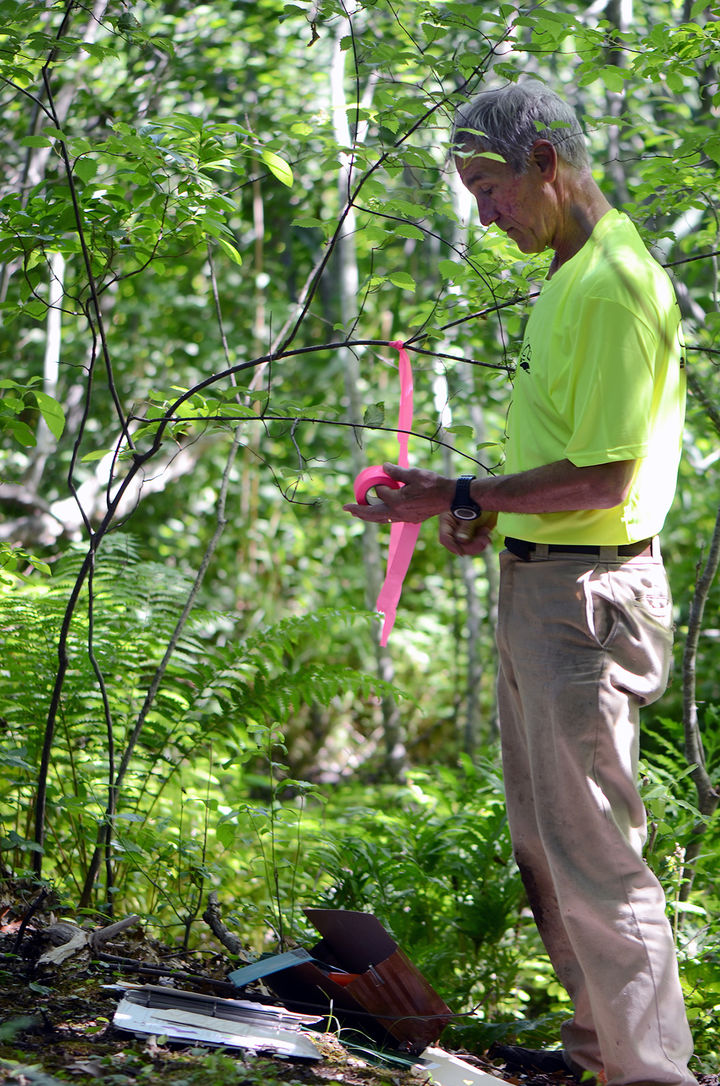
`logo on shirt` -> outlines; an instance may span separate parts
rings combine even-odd
[[[532,354],[532,351],[530,343],[525,343],[522,349],[519,361],[519,367],[529,373]]]

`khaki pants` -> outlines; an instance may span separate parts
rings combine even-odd
[[[498,635],[500,662],[498,696],[508,814],[515,854],[539,930],[557,974],[573,1000],[574,1016],[562,1029],[564,1049],[575,1066],[605,1075],[610,1086],[646,1083],[697,1086],[687,1066],[692,1049],[662,888],[640,855],[646,835],[646,817],[636,784],[640,706],[656,699],[666,686],[672,641],[670,593],[660,556],[596,561],[585,556],[549,555],[526,562],[505,551],[502,555]]]

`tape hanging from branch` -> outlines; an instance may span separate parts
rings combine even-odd
[[[396,522],[391,527],[386,576],[376,602],[376,610],[385,615],[380,640],[381,645],[386,645],[394,624],[403,584],[413,553],[421,525]],[[397,431],[399,449],[398,462],[401,467],[409,467],[408,447],[413,418],[413,397],[414,389],[411,363],[403,341],[393,341],[389,345],[399,351],[400,402]],[[385,485],[397,488],[402,485],[393,480],[379,467],[364,469],[355,480],[355,495],[358,502],[363,503],[367,502],[367,491],[378,485]]]

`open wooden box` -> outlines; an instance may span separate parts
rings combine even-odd
[[[268,976],[265,981],[290,1009],[306,1012],[323,1012],[336,1017],[359,1033],[367,1035],[375,1041],[417,1053],[436,1041],[452,1016],[452,1012],[373,914],[354,911],[306,908],[304,913],[323,937],[310,951],[311,959]]]

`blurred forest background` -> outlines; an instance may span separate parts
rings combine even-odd
[[[422,527],[390,643],[381,649],[373,606],[384,572],[387,531],[353,521],[341,511],[361,467],[396,458],[399,387],[394,339],[407,343],[416,377],[411,463],[454,474],[501,470],[504,422],[523,324],[549,257],[523,258],[501,234],[480,229],[446,153],[454,105],[490,80],[538,76],[566,95],[582,117],[602,191],[630,215],[676,283],[685,323],[690,394],[684,457],[676,501],[662,538],[677,610],[676,666],[667,695],[645,715],[642,776],[650,823],[647,857],[666,887],[701,1062],[720,1048],[720,849],[715,812],[720,767],[718,638],[719,313],[720,12],[700,0],[592,0],[561,5],[373,0],[46,3],[0,0],[0,95],[4,117],[0,193],[0,625],[0,876],[53,885],[76,916],[141,914],[162,937],[190,947],[205,939],[201,918],[210,891],[217,892],[227,922],[257,953],[310,938],[300,907],[321,904],[374,911],[455,1010],[470,1012],[453,1027],[458,1042],[526,1031],[567,1011],[526,910],[505,827],[494,706],[496,557],[457,561],[439,547],[432,522]]]

